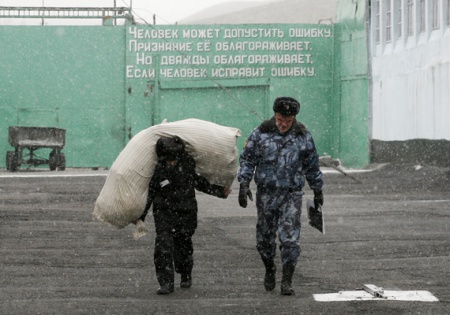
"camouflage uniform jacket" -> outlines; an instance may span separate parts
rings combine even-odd
[[[259,127],[255,128],[249,137],[243,151],[240,156],[240,168],[238,174],[238,181],[241,183],[250,183],[254,175],[255,182],[258,189],[302,190],[305,184],[305,177],[312,191],[321,191],[323,184],[322,173],[319,167],[319,161],[314,142],[312,136],[303,124],[295,121],[291,129],[286,134],[281,134],[276,127],[274,116],[270,119],[263,122]]]

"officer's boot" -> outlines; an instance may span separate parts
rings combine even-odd
[[[284,295],[294,295],[295,293],[292,287],[292,278],[295,268],[294,266],[286,265],[283,266],[283,271],[281,285],[281,294]]]
[[[266,271],[264,280],[264,284],[266,291],[271,291],[275,288],[276,284],[276,266],[273,259],[263,260],[265,267]]]

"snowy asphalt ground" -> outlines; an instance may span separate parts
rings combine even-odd
[[[177,275],[175,292],[168,296],[156,295],[157,284],[153,264],[153,223],[149,215],[150,233],[137,241],[133,239],[131,226],[118,230],[104,223],[92,220],[93,206],[106,178],[107,171],[71,170],[52,172],[41,170],[22,170],[14,174],[0,169],[0,314],[268,314],[450,314],[450,168],[409,165],[388,165],[361,172],[348,172],[356,180],[325,168],[325,196],[326,234],[322,235],[307,224],[306,212],[302,214],[302,252],[293,281],[296,296],[279,295],[280,264],[277,252],[278,286],[273,292],[265,292],[263,285],[264,269],[255,247],[256,210],[252,202],[247,209],[240,208],[237,201],[238,185],[234,187],[227,201],[199,193],[199,228],[194,236],[195,262],[192,289],[179,289]],[[313,295],[360,289],[364,284],[373,284],[388,290],[427,290],[437,298],[439,302],[411,302],[387,300],[334,302],[317,302]],[[312,193],[307,188],[306,197],[311,199]]]

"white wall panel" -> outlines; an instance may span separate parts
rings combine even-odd
[[[372,134],[374,139],[389,141],[394,140],[405,140],[418,138],[429,139],[443,139],[450,140],[450,35],[425,43],[419,46],[392,52],[378,56],[374,56],[372,65],[373,91],[372,103],[373,113]]]
[[[419,139],[442,140],[450,140],[450,28],[446,20],[447,2],[439,2],[441,21],[438,29],[432,29],[432,9],[419,13],[420,7],[417,0],[413,7],[415,11],[412,17],[416,20],[421,14],[425,14],[427,23],[426,32],[420,32],[417,21],[413,21],[414,29],[413,34],[407,34],[407,1],[403,0],[402,23],[403,31],[401,37],[393,36],[393,43],[385,39],[386,14],[388,1],[380,0],[381,13],[378,17],[373,10],[371,20],[380,18],[381,32],[382,36],[380,42],[375,41],[375,31],[372,27],[371,39],[372,75],[372,128],[371,133],[373,139],[385,141]],[[398,23],[390,23],[393,27],[393,34],[398,34]],[[431,8],[431,0],[426,0],[426,4]],[[372,20],[371,26],[376,25]]]

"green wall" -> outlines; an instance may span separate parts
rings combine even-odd
[[[345,167],[362,166],[368,162],[367,133],[367,74],[364,69],[365,43],[359,26],[351,28],[352,38],[342,24],[330,25],[279,24],[268,25],[148,26],[127,24],[120,26],[0,26],[0,42],[9,44],[0,46],[0,109],[3,118],[0,122],[0,166],[5,167],[6,150],[14,150],[8,143],[7,126],[53,126],[67,129],[65,153],[67,167],[109,167],[131,137],[140,131],[165,119],[172,121],[188,118],[199,118],[242,129],[242,136],[237,143],[240,149],[252,130],[263,120],[272,117],[272,101],[279,96],[293,96],[302,103],[299,119],[311,130],[320,154],[328,154],[341,159]]]
[[[369,143],[369,81],[367,49],[367,40],[365,24],[366,0],[356,1],[338,1],[335,38],[335,81],[334,98],[340,109],[336,111],[335,120],[339,136],[334,141],[336,146],[335,155],[340,158],[344,165],[354,167],[363,167],[369,164],[370,160]]]
[[[62,27],[18,26],[1,26],[0,31],[0,107],[2,119],[0,123],[0,165],[5,167],[6,150],[13,150],[8,143],[8,126],[49,126],[67,129],[65,153],[68,167],[86,167],[109,166],[125,144],[124,125],[125,79],[123,74],[125,70],[125,52],[123,48],[125,35],[123,27],[88,27],[66,26]]]
[[[243,144],[253,129],[266,119],[273,115],[271,108],[274,99],[279,96],[291,96],[296,98],[303,104],[298,118],[313,132],[320,154],[332,151],[333,118],[332,113],[333,68],[333,25],[277,24],[275,25],[209,25],[165,26],[137,26],[131,25],[127,27],[127,79],[128,91],[127,106],[130,110],[130,116],[144,116],[153,123],[158,123],[165,119],[172,121],[191,117],[213,121],[219,124],[237,127],[242,130],[242,137],[238,141],[238,147],[242,148]],[[131,127],[131,134],[136,134],[145,123],[141,123]],[[140,105],[144,103],[149,104],[144,111]]]

